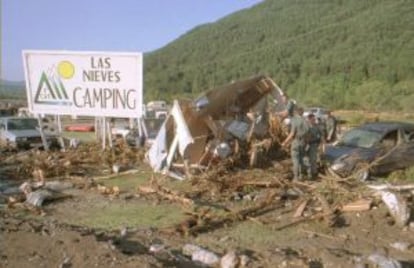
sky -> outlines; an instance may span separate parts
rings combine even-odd
[[[201,24],[214,22],[223,17],[239,10],[250,7],[263,0],[117,0],[72,0],[68,1],[60,0],[0,0],[1,8],[1,79],[17,81],[24,80],[22,57],[22,50],[27,49],[36,50],[115,51],[138,52],[149,52],[161,48],[193,28]]]

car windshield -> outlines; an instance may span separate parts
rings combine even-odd
[[[7,123],[8,125],[8,130],[23,130],[36,129],[38,126],[38,122],[36,119],[26,118],[24,119],[9,119]]]
[[[382,133],[361,129],[354,129],[345,133],[341,139],[339,140],[338,145],[342,145],[351,147],[370,148],[380,141],[382,137]]]

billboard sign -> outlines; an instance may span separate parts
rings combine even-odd
[[[142,53],[94,52],[54,51],[25,50],[23,55],[28,103],[30,111],[35,114],[50,114],[67,115],[136,118],[142,117],[143,109],[143,60]]]

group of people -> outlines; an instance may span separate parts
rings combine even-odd
[[[296,106],[294,102],[287,99],[287,96],[284,96],[285,105],[286,109],[279,114],[282,120],[288,119],[290,131],[287,137],[282,143],[282,147],[286,147],[290,145],[290,149],[293,167],[293,172],[294,180],[302,180],[305,173],[310,180],[317,179],[318,173],[318,164],[319,152],[324,150],[325,143],[332,143],[336,138],[336,119],[329,111],[326,118],[318,118],[313,114],[311,113],[305,117],[303,115],[303,108]]]

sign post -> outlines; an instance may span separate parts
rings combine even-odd
[[[39,130],[42,141],[43,146],[45,151],[48,151],[49,149],[49,145],[46,137],[43,130],[44,128],[43,122],[41,116],[38,114],[37,116],[39,128]]]

